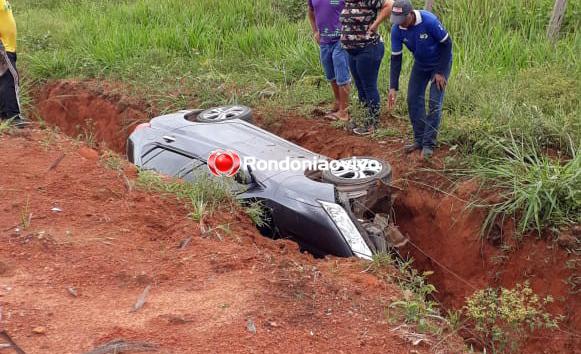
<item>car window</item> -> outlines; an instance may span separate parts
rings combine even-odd
[[[161,147],[157,147],[148,153],[143,157],[143,161],[142,168],[148,170],[154,170],[170,176],[178,176],[178,174],[186,165],[191,164],[194,159],[190,157]]]

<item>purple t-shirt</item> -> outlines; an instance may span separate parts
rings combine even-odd
[[[314,10],[315,16],[315,21],[321,37],[321,44],[326,44],[333,43],[339,40],[341,36],[341,29],[340,16],[345,4],[345,0],[308,0],[309,7]]]

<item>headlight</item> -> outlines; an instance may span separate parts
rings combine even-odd
[[[321,201],[319,202],[338,228],[353,252],[358,257],[371,260],[372,258],[372,253],[355,225],[343,207],[337,204]]]

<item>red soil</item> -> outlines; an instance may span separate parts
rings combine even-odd
[[[58,126],[61,131],[70,136],[77,137],[83,134],[86,140],[87,135],[95,135],[91,138],[97,143],[105,143],[109,149],[120,152],[124,152],[128,133],[139,121],[148,121],[147,105],[124,97],[120,92],[122,90],[105,83],[98,84],[72,81],[59,81],[43,87],[38,95],[36,108],[38,117],[42,119],[51,125]]]
[[[363,272],[365,264],[355,259],[316,260],[301,254],[292,242],[272,241],[260,236],[247,217],[234,208],[231,213],[223,211],[208,218],[208,229],[227,224],[231,233],[221,231],[202,234],[199,224],[191,220],[184,205],[173,198],[152,194],[128,187],[122,174],[103,167],[101,160],[93,158],[98,153],[51,132],[34,131],[29,135],[0,137],[0,201],[2,208],[0,215],[0,300],[2,312],[2,326],[27,353],[80,353],[115,339],[142,341],[158,344],[162,353],[239,352],[353,352],[386,353],[433,352],[425,343],[413,347],[387,321],[385,307],[401,295],[397,288]],[[129,312],[147,285],[153,286],[144,307],[136,312]],[[187,237],[192,237],[190,244],[181,251],[178,246]],[[126,166],[124,173],[133,181],[136,172]],[[249,320],[255,324],[256,334],[246,328]],[[441,351],[452,352],[447,342]]]
[[[541,296],[551,295],[557,301],[548,308],[554,313],[566,315],[566,319],[561,326],[563,330],[555,333],[543,333],[528,341],[525,351],[539,353],[572,352],[581,347],[581,319],[579,294],[571,294],[571,287],[565,282],[577,274],[567,266],[578,257],[563,250],[554,243],[535,239],[531,236],[519,246],[514,243],[512,251],[504,252],[480,237],[480,232],[485,216],[484,212],[467,208],[470,199],[482,193],[474,181],[467,181],[454,188],[445,177],[421,170],[427,168],[442,169],[444,158],[450,154],[446,148],[437,151],[434,161],[426,163],[416,155],[406,156],[402,150],[404,141],[398,138],[376,141],[351,135],[341,130],[332,128],[325,121],[306,119],[292,116],[269,124],[271,131],[306,148],[333,158],[349,157],[354,155],[375,156],[390,161],[394,170],[395,185],[402,189],[396,200],[395,209],[398,225],[403,233],[412,241],[400,254],[414,257],[416,267],[425,271],[430,270],[435,272],[429,279],[438,289],[437,299],[447,308],[459,309],[464,305],[465,299],[477,290],[490,286],[512,288],[517,283],[530,282],[533,289]],[[387,118],[383,125],[398,126],[402,121]],[[511,240],[511,226],[504,227],[504,239]]]
[[[444,149],[438,150],[432,163],[426,164],[417,155],[407,156],[402,153],[403,139],[391,138],[381,141],[352,136],[341,130],[330,127],[328,122],[292,116],[283,116],[273,122],[259,117],[259,123],[281,136],[319,153],[335,158],[357,155],[373,155],[390,161],[394,167],[395,185],[401,188],[396,201],[397,222],[401,229],[411,240],[411,245],[400,253],[413,256],[417,267],[422,270],[431,270],[436,273],[429,279],[438,287],[437,299],[447,308],[461,308],[467,296],[471,295],[475,290],[490,286],[512,287],[519,282],[530,281],[533,288],[542,296],[551,295],[557,300],[549,309],[557,314],[564,314],[566,318],[562,325],[562,331],[554,333],[543,333],[536,338],[531,339],[525,349],[529,352],[572,352],[581,346],[581,316],[579,312],[579,294],[572,294],[566,280],[575,275],[566,265],[577,258],[550,242],[528,238],[521,244],[514,244],[508,253],[480,237],[480,230],[485,216],[483,211],[467,209],[468,200],[482,193],[475,182],[471,181],[455,186],[442,176],[421,169],[427,167],[441,169],[445,156],[454,156]],[[83,124],[85,118],[93,116],[90,109],[83,108],[90,102],[96,107],[108,107],[110,114],[105,117],[104,130],[99,132],[108,145],[122,151],[122,141],[127,133],[123,128],[132,124],[130,119],[144,120],[144,114],[124,115],[126,104],[118,105],[127,100],[117,96],[109,96],[82,83],[63,82],[50,85],[41,93],[38,105],[40,115],[46,120],[64,126],[67,133],[74,136],[79,133],[74,127]],[[383,123],[400,128],[407,123],[390,118]],[[510,229],[509,225],[503,230],[505,240],[511,240]],[[76,92],[82,99],[76,100],[66,92]],[[62,116],[67,116],[67,122],[62,123]]]

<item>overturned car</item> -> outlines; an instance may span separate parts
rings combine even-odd
[[[140,168],[191,181],[203,174],[208,175],[216,168],[214,158],[217,150],[235,153],[235,173],[232,178],[234,186],[233,191],[242,202],[248,203],[261,202],[267,212],[268,226],[271,236],[289,238],[298,242],[301,248],[317,256],[333,255],[343,257],[355,256],[369,260],[375,253],[386,251],[388,247],[400,247],[407,242],[393,224],[391,217],[392,199],[389,185],[392,177],[392,168],[387,162],[371,157],[357,157],[333,160],[300,147],[252,124],[252,110],[243,106],[226,106],[203,110],[189,110],[161,116],[138,126],[128,139],[127,154],[130,161]],[[300,166],[291,168],[256,168],[256,161],[287,161],[287,165]],[[321,164],[310,165],[304,161],[329,162]]]

